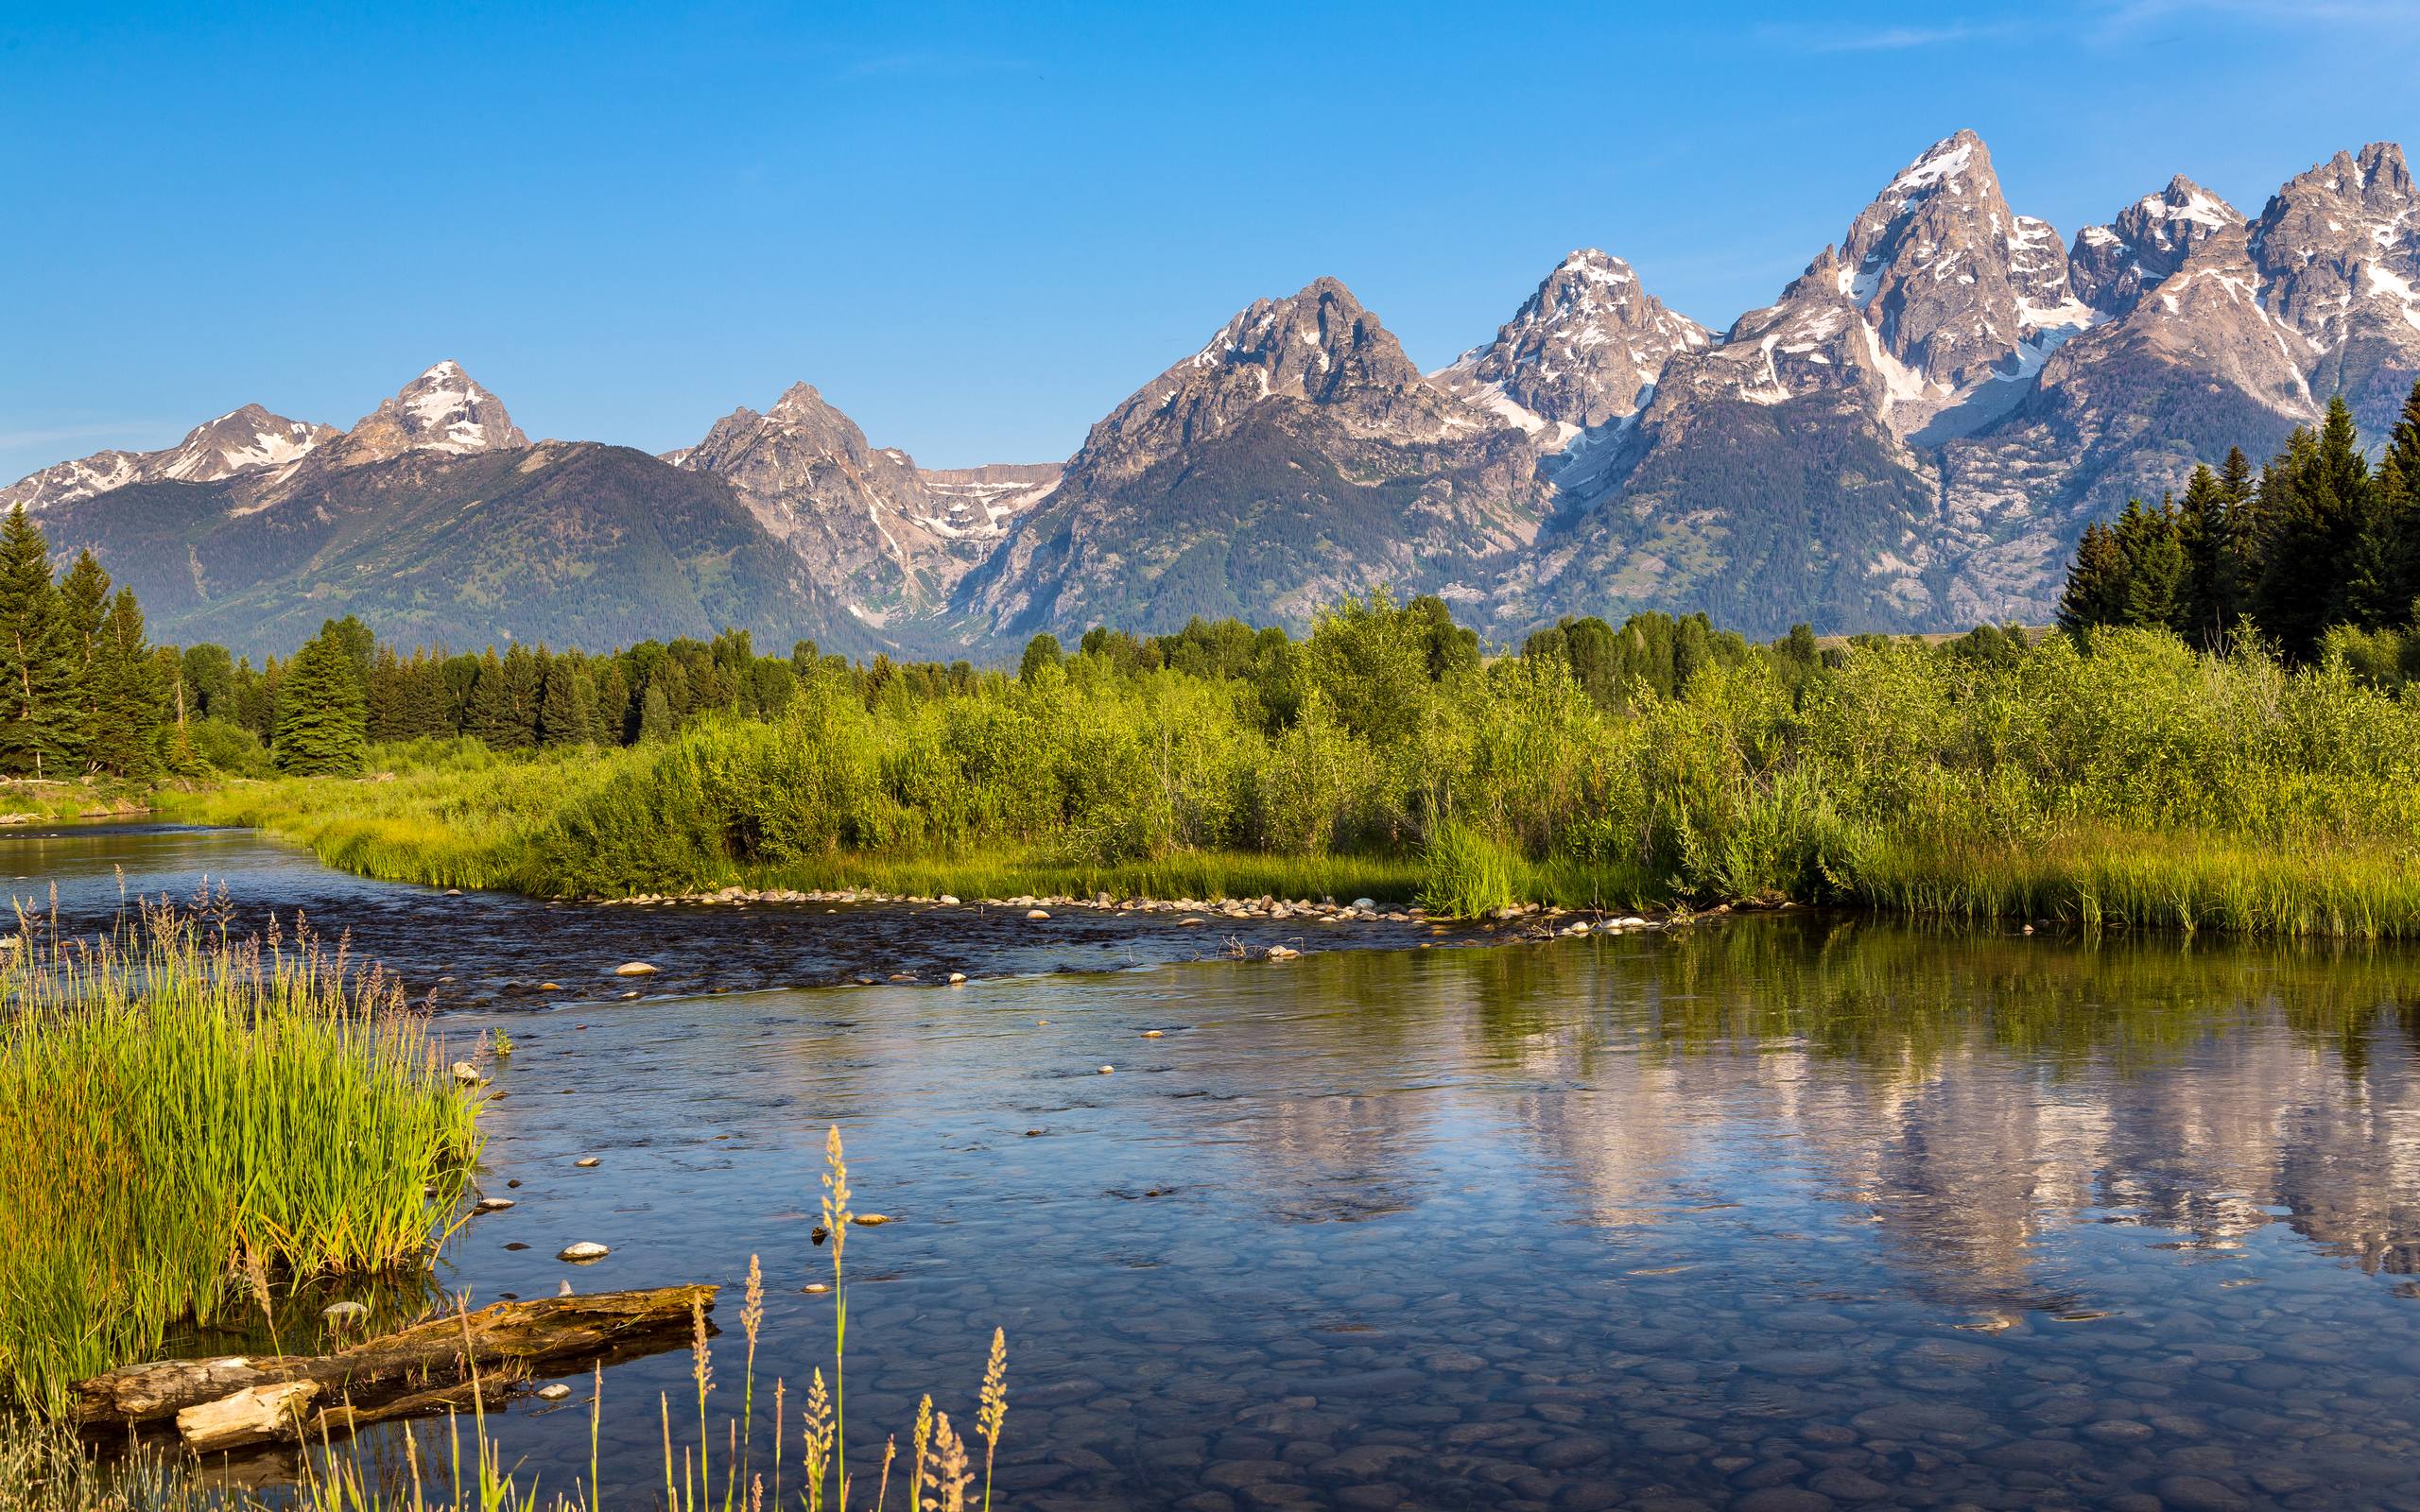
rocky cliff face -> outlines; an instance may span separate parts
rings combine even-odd
[[[137,483],[169,479],[202,483],[276,468],[297,460],[339,435],[333,427],[287,419],[252,403],[194,428],[176,447],[145,453],[108,451],[44,469],[0,491],[0,512],[21,503],[33,513]]]
[[[1143,632],[1177,628],[1195,613],[1300,623],[1322,603],[1380,584],[1478,594],[1466,578],[1532,538],[1549,493],[1537,475],[1538,448],[1526,432],[1427,382],[1375,317],[1335,279],[1321,279],[1288,299],[1259,301],[1229,320],[1203,347],[1146,385],[1094,426],[1055,490],[968,582],[958,606],[976,633],[1019,636],[1045,628],[1067,634],[1102,622]]]
[[[1677,353],[1705,349],[1713,339],[1706,328],[1670,310],[1646,291],[1630,265],[1595,249],[1575,250],[1553,270],[1488,344],[1465,353],[1433,377],[1448,390],[1556,444],[1567,444],[1578,432],[1632,415],[1646,402],[1666,364]]]
[[[2079,232],[2069,252],[2071,281],[2077,297],[2109,318],[2118,318],[2132,312],[2145,293],[2173,274],[2190,254],[2220,232],[2244,225],[2241,213],[2180,174],[2160,193],[2144,197],[2118,213],[2107,225],[2087,227]]]
[[[743,407],[717,422],[700,443],[671,455],[673,466],[728,480],[773,536],[791,547],[814,581],[864,623],[875,626],[939,608],[952,589],[1005,534],[1010,522],[1037,501],[1057,470],[1002,469],[1009,476],[926,473],[897,448],[873,448],[856,423],[804,383],[792,386],[764,415]]]
[[[528,438],[511,421],[501,402],[475,381],[456,363],[448,359],[431,367],[319,454],[314,466],[327,471],[387,460],[412,451],[456,455],[528,447]]]

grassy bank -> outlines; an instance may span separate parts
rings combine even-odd
[[[895,893],[1375,897],[1468,915],[1517,900],[1626,910],[1787,899],[1949,918],[2358,937],[2420,937],[2420,701],[2362,681],[2340,662],[2292,669],[2256,648],[2210,658],[2158,631],[2102,631],[2088,641],[1864,642],[1813,661],[1767,647],[1696,665],[1667,693],[1639,679],[1589,688],[1556,658],[1528,655],[1443,669],[1390,664],[1383,612],[1362,610],[1349,653],[1324,654],[1324,624],[1285,683],[1131,667],[1087,654],[1028,678],[929,682],[833,671],[804,684],[777,720],[713,716],[659,744],[493,755],[470,741],[381,748],[386,780],[243,783],[162,800],[176,817],[255,825],[309,846],[332,865],[389,879],[575,897],[703,891],[725,885],[868,888]]]
[[[150,798],[147,786],[107,779],[62,782],[0,778],[0,827],[138,815],[148,809]]]
[[[395,988],[306,939],[229,940],[196,919],[155,911],[105,942],[49,938],[38,919],[19,923],[32,937],[0,961],[0,1398],[44,1414],[60,1410],[69,1382],[157,1351],[174,1328],[210,1325],[259,1304],[268,1288],[296,1279],[417,1267],[428,1255],[441,1216],[452,1210],[476,1149],[474,1106],[450,1081]]]
[[[992,1506],[993,1469],[1009,1410],[1007,1339],[995,1329],[977,1390],[960,1401],[957,1423],[925,1394],[912,1421],[889,1434],[848,1431],[846,1252],[853,1229],[887,1221],[856,1211],[839,1128],[829,1129],[817,1211],[830,1241],[814,1263],[830,1276],[809,1289],[828,1296],[833,1313],[829,1382],[820,1365],[795,1388],[780,1377],[761,1390],[755,1362],[765,1307],[765,1277],[757,1257],[751,1256],[737,1316],[742,1357],[735,1385],[717,1382],[709,1321],[702,1307],[692,1312],[690,1390],[635,1405],[638,1418],[662,1424],[661,1485],[618,1488],[616,1505],[637,1501],[682,1512],[794,1506],[816,1512],[907,1504],[931,1512],[968,1512]],[[501,1384],[476,1378],[470,1411],[403,1423],[400,1467],[387,1454],[365,1456],[331,1435],[302,1443],[298,1481],[271,1499],[215,1489],[191,1457],[141,1448],[124,1464],[103,1467],[64,1425],[0,1412],[0,1505],[18,1512],[267,1512],[269,1506],[320,1512],[593,1512],[610,1500],[599,1477],[597,1452],[608,1390],[601,1364],[591,1376],[589,1472],[570,1486],[548,1491],[514,1470],[488,1416]]]

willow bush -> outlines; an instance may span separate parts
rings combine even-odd
[[[1124,891],[1176,873],[1408,895],[1404,868],[1501,850],[1516,895],[1607,908],[1785,898],[1992,918],[2369,935],[2420,934],[2404,885],[2420,837],[2420,706],[2335,658],[2298,669],[2250,644],[2225,658],[2196,654],[2165,631],[2135,629],[1952,646],[1868,638],[1817,659],[1796,641],[1696,659],[1667,693],[1636,674],[1592,693],[1556,655],[1442,656],[1431,620],[1378,603],[1333,617],[1262,679],[1139,666],[1104,653],[1040,660],[1024,674],[933,681],[825,668],[772,721],[711,716],[668,741],[626,750],[547,753],[479,771],[403,759],[389,783],[282,782],[198,799],[192,813],[267,823],[358,869],[409,876],[417,844],[430,882],[465,877],[562,896],[695,890],[734,883],[828,885],[908,871],[962,893],[1008,881],[1039,892],[1081,877]]]

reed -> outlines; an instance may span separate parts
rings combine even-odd
[[[397,986],[305,932],[232,940],[199,914],[145,906],[109,938],[62,937],[46,919],[20,917],[17,946],[0,963],[0,1392],[36,1413],[56,1413],[68,1382],[158,1350],[173,1327],[211,1327],[254,1298],[229,1279],[414,1271],[455,1205],[478,1146],[475,1105],[450,1083],[422,1022],[406,1011]]]
[[[216,1491],[202,1484],[192,1462],[140,1452],[123,1468],[102,1469],[69,1430],[33,1418],[0,1414],[0,1506],[34,1512],[601,1512],[610,1500],[599,1485],[596,1455],[603,1411],[602,1367],[595,1371],[590,1403],[591,1457],[587,1483],[549,1495],[512,1473],[475,1375],[470,1414],[448,1413],[426,1469],[417,1424],[405,1424],[404,1455],[410,1486],[400,1494],[365,1473],[358,1456],[329,1439],[305,1448],[299,1483],[269,1503],[249,1493]],[[753,1413],[756,1346],[763,1307],[762,1263],[751,1255],[741,1319],[746,1350],[739,1411],[721,1423],[720,1457],[707,1406],[715,1386],[712,1343],[701,1312],[693,1316],[691,1374],[696,1404],[696,1440],[689,1442],[686,1407],[677,1436],[669,1396],[659,1399],[663,1484],[658,1504],[669,1512],[734,1512],[801,1506],[811,1512],[885,1512],[897,1437],[884,1442],[875,1493],[870,1501],[849,1470],[846,1441],[844,1237],[854,1218],[844,1147],[837,1125],[827,1136],[822,1205],[832,1253],[835,1328],[831,1388],[817,1366],[796,1422],[786,1418],[786,1383],[774,1382],[772,1412],[760,1423]],[[925,1395],[912,1432],[914,1469],[908,1479],[913,1512],[969,1512],[977,1481],[971,1450]],[[995,1329],[976,1402],[977,1435],[982,1444],[981,1505],[990,1507],[993,1463],[1009,1411],[1006,1333]],[[801,1435],[805,1483],[792,1498],[781,1478],[786,1437]],[[771,1484],[753,1467],[768,1458],[773,1468]],[[458,1297],[455,1310],[467,1320],[468,1302]]]

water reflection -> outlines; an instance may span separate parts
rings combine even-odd
[[[1012,1368],[1002,1501],[1032,1508],[1512,1507],[2420,1506],[2420,1301],[2397,1292],[2420,1244],[2413,957],[2406,954],[1980,936],[1806,918],[1733,919],[1689,936],[1315,955],[1290,963],[987,981],[963,989],[781,990],[516,1012],[486,1180],[520,1179],[514,1209],[472,1221],[449,1249],[446,1285],[544,1296],[570,1274],[550,1256],[574,1238],[614,1245],[582,1287],[736,1280],[758,1252],[774,1284],[759,1373],[801,1381],[829,1336],[830,1299],[800,1292],[826,1262],[806,1238],[821,1130],[843,1124],[864,1205],[899,1220],[851,1241],[851,1427],[863,1464],[928,1388],[962,1410],[994,1323],[1009,1330]],[[683,1359],[628,1364],[606,1382],[608,1479],[636,1488],[660,1472],[656,1394],[687,1388]],[[525,1467],[562,1486],[587,1462],[585,1415],[515,1409],[502,1431]],[[450,936],[444,914],[421,913],[414,949],[479,972],[498,926]],[[716,919],[714,944],[794,938],[795,922]],[[567,909],[548,915],[552,950],[590,925]]]

